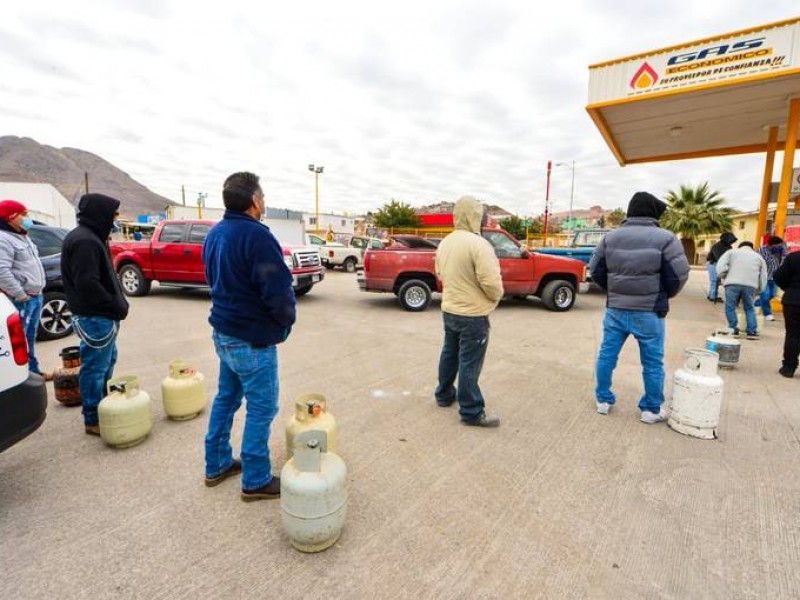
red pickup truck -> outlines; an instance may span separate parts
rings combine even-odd
[[[567,311],[573,306],[580,284],[585,281],[585,263],[578,260],[529,252],[502,228],[484,228],[481,235],[492,244],[499,259],[505,293],[510,297],[525,297],[532,295],[539,297],[548,309],[555,311]],[[381,250],[369,249],[365,255],[363,271],[359,272],[358,283],[363,292],[392,292],[397,296],[402,307],[409,311],[424,311],[430,303],[433,291],[441,292],[441,283],[436,276],[434,267],[435,249],[420,249],[410,250],[398,245]]]
[[[143,296],[149,293],[152,281],[157,281],[162,285],[181,287],[207,287],[202,256],[202,246],[208,232],[215,222],[207,220],[166,220],[159,223],[151,240],[135,242],[111,242],[110,247],[115,269],[118,274],[123,291],[127,296]],[[324,279],[325,269],[321,264],[319,252],[315,247],[295,246],[282,246],[285,263],[292,272],[295,294],[299,296],[306,294],[316,284]]]

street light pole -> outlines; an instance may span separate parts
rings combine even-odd
[[[552,167],[552,163],[548,159],[547,166],[546,187],[545,210],[544,214],[543,233],[544,233],[543,240],[543,247],[546,247],[548,226],[549,206],[550,180]]]
[[[570,200],[568,218],[568,223],[573,224],[571,223],[573,208],[574,189],[575,181],[575,161],[571,160],[571,165],[563,162],[556,163],[556,166],[566,166],[571,168],[571,183]]]
[[[323,165],[316,166],[313,164],[309,164],[308,169],[315,174],[315,207],[316,212],[315,217],[315,230],[318,234],[320,230],[319,201],[319,175],[323,173],[324,169]]]

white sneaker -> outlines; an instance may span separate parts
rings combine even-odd
[[[764,317],[766,321],[774,321],[775,319],[775,317],[771,314],[769,315],[767,315]]]
[[[611,403],[603,402],[597,402],[596,404],[597,408],[597,412],[602,415],[608,415],[612,407]]]
[[[665,421],[668,419],[668,414],[664,409],[660,409],[658,414],[648,411],[642,411],[640,421],[646,424],[653,424]]]

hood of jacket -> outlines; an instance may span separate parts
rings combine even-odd
[[[726,232],[721,235],[720,240],[722,243],[731,246],[736,242],[738,238],[731,232]]]
[[[471,196],[464,196],[457,201],[454,207],[453,213],[454,227],[458,230],[465,230],[473,233],[480,234],[483,217],[483,208],[480,202]]]
[[[653,218],[657,220],[663,215],[667,208],[667,204],[651,194],[647,192],[637,192],[632,197],[629,203],[627,211],[627,217],[644,217]]]
[[[82,196],[78,204],[77,219],[78,223],[87,227],[99,236],[104,241],[109,237],[114,220],[114,216],[118,211],[120,205],[120,201],[114,198],[102,194],[90,193]]]

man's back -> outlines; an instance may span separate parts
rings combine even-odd
[[[499,263],[489,242],[476,233],[464,230],[456,230],[447,236],[440,244],[436,252],[436,271],[443,285],[442,311],[454,314],[476,316],[485,316],[492,312],[496,307],[503,294],[502,280],[500,274]]]
[[[227,211],[223,220],[211,229],[204,244],[203,255],[208,283],[211,288],[212,306],[209,322],[215,328],[226,334],[256,344],[273,344],[283,341],[295,319],[295,303],[291,273],[283,260],[282,249],[267,227],[245,214]]]
[[[612,308],[647,311],[664,312],[668,311],[668,298],[674,297],[688,280],[689,266],[681,245],[672,233],[658,227],[658,219],[647,217],[630,217],[617,229],[608,233],[598,246],[589,265],[593,279],[608,290],[607,305]]]
[[[763,289],[767,279],[767,267],[762,257],[749,246],[742,246],[724,254],[718,263],[718,272],[724,276],[724,285],[741,285],[758,289]]]

